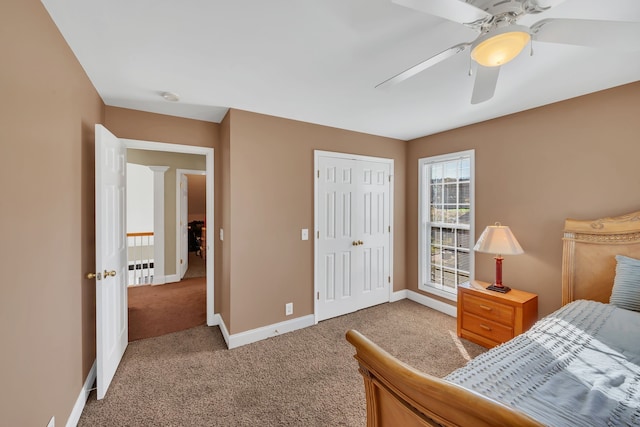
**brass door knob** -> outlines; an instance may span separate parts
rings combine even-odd
[[[97,277],[96,273],[87,273],[86,278],[89,279],[93,279]]]
[[[109,271],[105,270],[103,275],[105,278],[111,276],[111,277],[115,277],[116,276],[116,272],[115,270]]]
[[[365,243],[363,241],[359,240],[358,243],[359,245],[363,245]]]
[[[357,246],[359,244],[358,241],[353,241],[352,244],[353,246]]]

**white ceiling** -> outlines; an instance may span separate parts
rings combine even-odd
[[[468,76],[469,51],[463,52],[402,83],[383,90],[373,88],[376,84],[455,44],[474,40],[478,33],[459,24],[396,5],[385,0],[41,0],[107,105],[210,121],[220,122],[229,107],[335,127],[407,140],[640,80],[640,51],[628,52],[534,42],[535,55],[530,57],[527,49],[512,62],[502,67],[494,98],[478,105],[470,105],[473,78]],[[640,21],[640,0],[567,0],[542,14],[525,16],[517,22],[526,26],[548,17],[630,21]],[[170,90],[182,96],[179,103],[166,102],[159,93]]]

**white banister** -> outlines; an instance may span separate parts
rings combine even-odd
[[[129,272],[128,273],[128,285],[131,286],[147,284],[152,284],[154,275],[154,232],[138,232],[136,233],[127,233],[128,257]]]

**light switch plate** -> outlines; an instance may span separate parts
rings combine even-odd
[[[224,239],[224,233],[222,227],[219,231],[219,235],[220,241],[223,241]]]
[[[309,236],[308,229],[302,229],[301,232],[301,240],[308,240],[309,238]]]

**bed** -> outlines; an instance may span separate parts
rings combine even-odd
[[[562,268],[562,308],[539,321],[528,331],[472,360],[466,365],[442,379],[425,374],[396,359],[357,331],[349,330],[345,338],[355,347],[359,370],[364,379],[368,427],[403,426],[573,426],[640,425],[640,260],[640,211],[631,214],[585,221],[570,219],[565,220]]]

